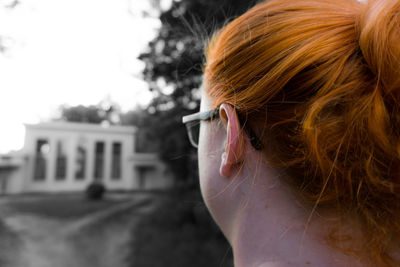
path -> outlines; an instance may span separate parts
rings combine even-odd
[[[129,251],[130,232],[142,215],[151,211],[154,207],[155,203],[147,196],[138,196],[130,200],[111,207],[105,210],[90,214],[73,221],[65,222],[54,219],[44,218],[29,214],[19,214],[8,210],[3,206],[2,218],[8,227],[19,235],[21,241],[21,245],[19,251],[19,257],[15,257],[15,261],[7,267],[111,267],[117,266],[122,267],[126,266],[125,257]]]

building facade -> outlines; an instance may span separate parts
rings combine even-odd
[[[82,123],[60,122],[50,122],[45,123],[25,125],[26,129],[24,148],[12,157],[14,163],[12,168],[7,168],[6,162],[0,160],[0,173],[1,177],[0,190],[3,193],[51,192],[65,192],[82,191],[91,183],[95,181],[102,182],[108,190],[164,189],[172,186],[172,180],[165,166],[158,158],[156,154],[137,153],[135,147],[137,128],[128,126],[116,126]]]

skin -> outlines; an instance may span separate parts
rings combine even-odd
[[[330,224],[329,216],[313,216],[309,223],[310,210],[304,207],[287,185],[281,181],[282,174],[265,164],[264,155],[252,147],[247,137],[241,130],[236,113],[232,107],[224,103],[220,107],[220,119],[209,122],[201,122],[198,156],[199,156],[200,184],[203,198],[213,217],[223,232],[233,248],[235,267],[260,266],[264,267],[297,266],[364,266],[354,258],[350,258],[327,245],[323,238]],[[201,111],[213,109],[212,100],[202,91]]]

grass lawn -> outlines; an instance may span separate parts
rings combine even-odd
[[[109,208],[115,205],[128,201],[130,199],[110,199],[106,197],[102,200],[96,201],[87,200],[83,194],[69,195],[57,194],[59,195],[42,195],[16,198],[8,203],[9,207],[13,209],[17,212],[26,213],[58,219],[66,220],[71,219],[76,219],[85,215]]]

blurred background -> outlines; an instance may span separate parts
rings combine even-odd
[[[181,117],[198,111],[204,61],[204,46],[213,32],[254,5],[256,0],[68,0],[0,0],[0,266],[18,267],[111,266],[233,266],[231,249],[212,219],[202,201],[198,183],[197,152],[189,143]]]

